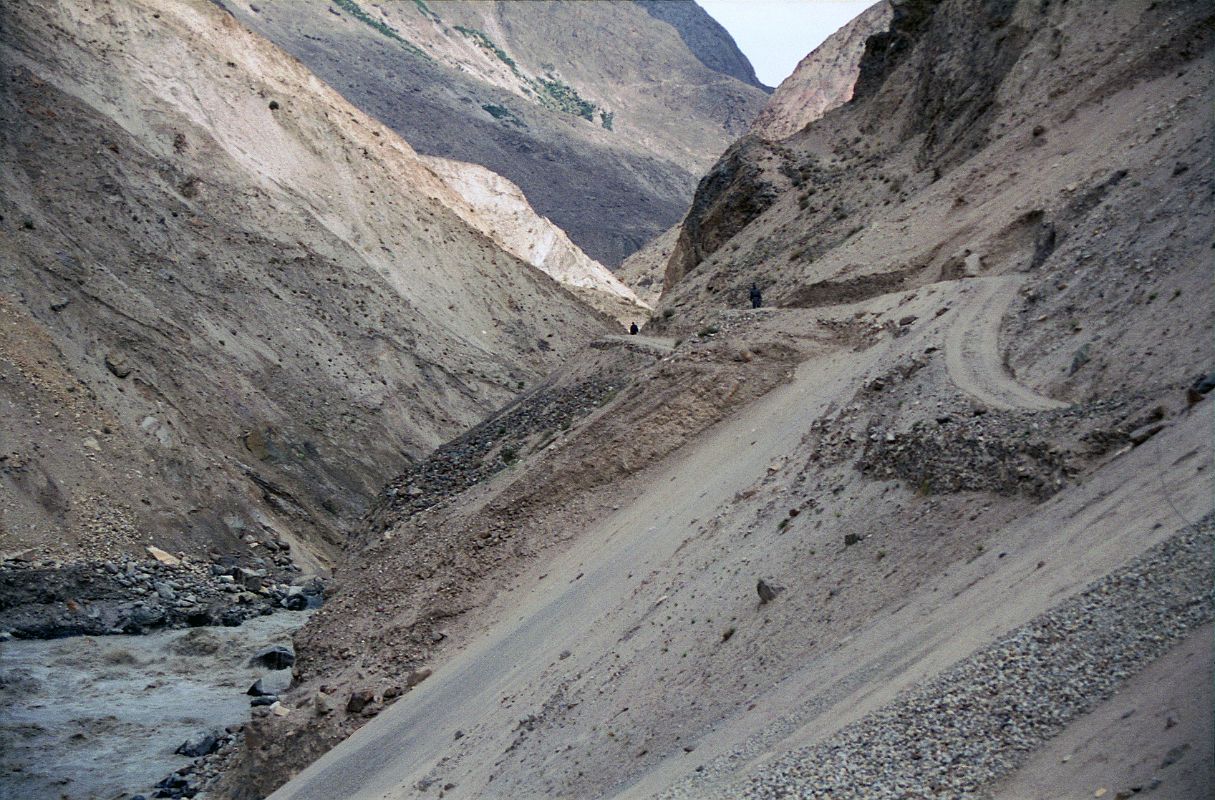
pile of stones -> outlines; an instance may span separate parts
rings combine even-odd
[[[241,746],[244,736],[244,725],[238,724],[204,732],[182,743],[176,748],[175,753],[192,759],[190,763],[176,770],[155,784],[151,791],[150,798],[191,798],[205,794],[223,772],[229,760]],[[282,646],[270,646],[257,651],[249,661],[250,666],[257,666],[270,670],[248,689],[255,716],[259,713],[270,713],[270,709],[279,705],[278,698],[272,691],[285,691],[291,683],[291,667],[296,659],[292,650]],[[134,795],[132,800],[142,797],[148,800],[148,795]]]
[[[877,479],[895,478],[924,493],[937,494],[967,491],[989,491],[1007,495],[1023,494],[1038,499],[1048,498],[1088,467],[1092,460],[1116,448],[1140,443],[1139,429],[1158,433],[1163,412],[1135,416],[1139,404],[1125,399],[1097,401],[1049,411],[1014,411],[990,410],[977,406],[967,412],[948,411],[914,422],[909,429],[897,431],[880,422],[869,424],[863,433],[862,453],[855,466],[863,473]]]

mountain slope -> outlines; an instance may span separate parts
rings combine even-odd
[[[300,683],[286,699],[288,718],[257,721],[242,779],[319,752],[351,728],[366,725],[273,795],[283,800],[351,796],[729,798],[983,796],[1060,732],[1120,713],[1119,737],[1084,743],[1087,756],[1107,764],[1151,764],[1164,797],[1206,797],[1211,781],[1209,727],[1172,754],[1159,750],[1158,715],[1126,679],[1170,654],[1196,653],[1209,675],[1212,606],[1211,383],[1212,294],[1208,269],[1213,208],[1209,108],[1215,88],[1215,22],[1206,3],[897,2],[890,32],[868,40],[854,99],[777,144],[745,136],[703,180],[669,267],[659,313],[636,343],[596,343],[631,353],[582,419],[547,416],[543,389],[523,402],[540,406],[508,470],[452,481],[452,459],[497,447],[519,418],[505,416],[437,461],[404,474],[352,552],[332,605],[300,635]],[[1087,770],[1067,776],[1066,795],[1094,795]],[[341,711],[356,691],[373,699],[361,712]],[[1103,794],[1133,793],[1134,784],[1110,778]],[[749,308],[750,282],[764,289],[765,308]],[[1178,709],[1188,731],[1201,711]]]
[[[768,92],[770,88],[761,83],[756,76],[752,65],[737,47],[729,33],[692,0],[636,0],[637,4],[653,17],[673,26],[689,49],[706,67]]]
[[[294,544],[298,562],[330,555],[387,477],[505,401],[605,323],[541,272],[504,252],[450,209],[463,203],[396,134],[357,110],[291,59],[209,3],[110,2],[7,5],[1,13],[4,125],[0,132],[4,335],[4,547],[97,556],[150,544],[200,555],[212,550],[242,556]]]
[[[1019,375],[1027,369],[1048,395],[1068,400],[1190,380],[1207,366],[1202,330],[1210,324],[1207,290],[1193,270],[1203,257],[1211,209],[1203,198],[1206,126],[1196,112],[1206,77],[1202,62],[1211,34],[1189,5],[1147,10],[1137,5],[1108,11],[1091,34],[1067,33],[1074,10],[1032,14],[1016,3],[982,9],[984,28],[946,21],[946,12],[911,3],[895,16],[891,34],[872,38],[855,99],[802,132],[775,144],[744,136],[703,180],[668,266],[663,308],[675,330],[692,330],[713,308],[745,304],[747,287],[757,281],[772,306],[820,307],[972,276],[1024,274],[1023,301],[1002,331],[1011,344],[1010,363]],[[1136,46],[1119,60],[1111,48],[1135,40]]]
[[[612,268],[683,214],[696,177],[750,122],[767,97],[763,90],[704,65],[673,29],[630,2],[445,2],[372,4],[226,0],[224,5],[244,23],[284,47],[352,102],[396,130],[421,153],[479,164],[516,183],[539,214],[554,221],[592,258]],[[692,4],[685,12],[706,29],[712,21]],[[728,38],[718,38],[709,50],[729,51],[737,55]]]

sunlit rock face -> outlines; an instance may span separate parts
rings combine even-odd
[[[881,0],[848,23],[802,60],[791,75],[780,84],[769,102],[756,118],[750,130],[765,139],[780,140],[792,135],[831,110],[851,100],[867,38],[889,27],[892,13],[890,3]]]

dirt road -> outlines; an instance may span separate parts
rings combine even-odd
[[[634,349],[660,356],[667,355],[674,351],[675,339],[640,335],[609,335],[601,337],[594,342],[592,346],[601,348],[614,347],[625,347]]]
[[[945,352],[950,377],[960,389],[993,408],[1010,410],[1014,409],[1043,410],[1063,407],[1067,404],[1037,394],[1015,381],[1004,365],[999,339],[1001,324],[1023,281],[1018,275],[967,279],[963,283],[965,301],[957,319],[946,336]]]

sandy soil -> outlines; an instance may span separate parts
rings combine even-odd
[[[1193,113],[1212,94],[1210,14],[1196,3],[1002,4],[949,0],[885,84],[782,144],[741,143],[709,176],[681,236],[661,310],[644,337],[608,337],[450,450],[410,467],[376,498],[375,511],[348,541],[333,600],[298,637],[300,682],[278,716],[248,726],[253,743],[226,790],[243,800],[278,782],[358,726],[359,730],[276,793],[276,798],[487,797],[737,797],[750,781],[936,680],[973,654],[1102,580],[1210,511],[1215,399],[1185,392],[1211,366],[1209,119]],[[531,273],[497,269],[504,256],[465,238],[407,147],[341,104],[291,61],[281,67],[259,91],[281,97],[272,147],[251,127],[212,132],[227,167],[276,197],[300,196],[325,236],[309,242],[368,270],[401,295],[416,282],[451,303],[427,318],[451,336],[451,355],[520,344],[542,366],[557,353],[493,305],[513,285],[525,305],[539,300]],[[401,232],[392,213],[348,186],[401,177],[384,183],[435,225]],[[182,109],[230,108],[237,122],[270,114],[261,95],[231,99],[212,90]],[[175,14],[176,26],[209,34],[235,64],[248,58],[197,5]],[[1099,757],[1082,739],[1107,718],[1100,708],[1065,732],[1085,765]],[[305,87],[343,113],[296,117]],[[513,392],[523,379],[504,364],[475,380]],[[1103,737],[1135,771],[1142,739]],[[738,311],[753,280],[779,308]],[[1162,682],[1128,682],[1120,699],[1148,703]],[[62,79],[98,104],[95,71]],[[384,156],[363,158],[333,144],[333,132]],[[139,130],[156,127],[125,106],[109,114]],[[27,33],[18,55],[30,63],[43,40]],[[335,213],[326,192],[340,186],[349,213]],[[129,28],[143,30],[142,16],[117,3]],[[372,707],[352,710],[345,700],[367,691]],[[417,392],[437,412],[453,400]],[[167,68],[158,63],[143,79],[154,88]],[[377,386],[376,397],[415,397]]]
[[[483,602],[437,607],[459,633],[426,652],[435,676],[279,792],[281,797],[362,796],[562,797],[649,796],[669,790],[686,797],[737,796],[749,773],[768,770],[928,681],[1108,575],[1210,511],[1211,399],[1187,405],[1186,387],[1210,369],[1209,200],[1209,120],[1194,112],[1212,93],[1210,16],[1200,4],[1001,4],[948,0],[920,30],[913,27],[930,4],[909,6],[889,55],[851,102],[780,144],[742,139],[705,178],[673,252],[658,313],[646,332],[682,340],[672,360],[710,340],[747,358],[737,336],[748,329],[805,339],[792,378],[637,474],[615,472],[613,501],[579,506],[575,515],[527,509],[498,531],[505,541],[528,530],[502,570],[460,572],[504,591]],[[633,415],[625,438],[591,438],[547,482],[546,496],[574,507],[586,497],[571,479],[634,460],[663,415]],[[386,544],[359,557],[368,575],[404,557]],[[644,391],[635,387],[603,412],[622,424]],[[333,629],[379,601],[368,595],[324,620]],[[739,311],[754,280],[774,310]],[[785,590],[761,606],[756,586],[761,579]],[[464,497],[470,506],[496,497],[487,489]],[[425,637],[430,621],[400,629]]]

